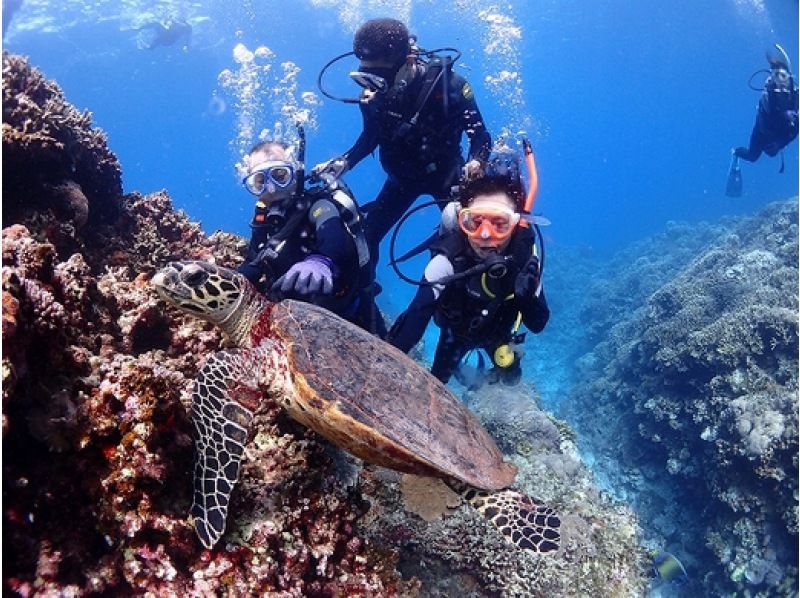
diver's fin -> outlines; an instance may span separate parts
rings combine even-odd
[[[726,195],[729,197],[740,197],[742,194],[742,180],[739,156],[733,155],[730,166],[726,186]]]
[[[448,485],[456,491],[498,529],[506,541],[522,549],[537,553],[546,553],[558,550],[560,543],[560,518],[552,508],[537,504],[529,497],[517,491],[509,489],[491,492],[484,491],[461,483],[448,482]]]
[[[428,249],[431,245],[439,236],[439,231],[437,227],[431,235],[422,242],[392,262],[390,262],[390,265],[400,263],[418,255]]]
[[[224,533],[230,496],[238,477],[245,444],[253,417],[253,412],[241,404],[242,398],[248,403],[258,399],[261,393],[252,381],[252,364],[248,357],[250,350],[231,350],[218,353],[210,357],[197,376],[192,398],[191,417],[195,435],[194,493],[191,512],[194,517],[195,530],[202,544],[207,548],[212,548]]]

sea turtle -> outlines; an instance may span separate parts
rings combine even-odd
[[[212,548],[224,532],[230,495],[239,475],[240,464],[254,412],[265,393],[277,399],[290,416],[362,460],[400,471],[441,478],[493,523],[510,543],[533,552],[548,552],[558,549],[560,520],[553,509],[533,502],[529,497],[508,488],[516,474],[516,466],[503,460],[503,455],[476,417],[436,378],[401,351],[326,310],[312,304],[290,300],[270,303],[240,273],[205,262],[173,262],[154,275],[152,283],[160,296],[185,311],[218,325],[237,347],[212,354],[198,374],[192,396],[191,414],[195,435],[194,499],[191,511],[197,535],[204,546]]]

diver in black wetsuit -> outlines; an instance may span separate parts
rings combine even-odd
[[[147,39],[142,39],[140,43],[140,49],[153,49],[160,46],[170,46],[185,37],[184,49],[190,45],[192,32],[192,28],[190,24],[181,18],[164,23],[158,22],[147,23],[138,29],[140,31],[149,30],[150,34]]]
[[[237,269],[261,291],[275,301],[285,298],[301,300],[319,305],[380,336],[385,336],[385,324],[374,303],[371,286],[373,269],[362,228],[362,217],[354,200],[342,185],[304,189],[301,159],[294,158],[286,145],[273,141],[258,143],[247,156],[248,173],[243,180],[244,187],[258,198],[252,223],[252,235],[245,262]]]
[[[469,351],[483,348],[491,357],[495,368],[488,373],[487,380],[515,384],[521,377],[520,348],[525,336],[517,331],[522,323],[534,333],[542,332],[550,315],[540,278],[540,263],[535,251],[535,236],[531,227],[520,223],[525,193],[516,164],[492,159],[486,167],[487,175],[468,182],[462,191],[457,209],[457,226],[433,243],[431,250],[433,256],[425,269],[424,280],[409,307],[398,317],[387,336],[389,342],[407,353],[422,337],[432,316],[441,330],[431,373],[445,383],[457,372],[459,364]]]
[[[772,158],[798,136],[798,86],[791,73],[786,59],[767,55],[770,66],[770,73],[765,83],[757,110],[755,123],[750,138],[749,147],[739,147],[734,150],[735,156],[750,162],[755,162],[763,152]]]
[[[491,141],[469,83],[453,71],[449,57],[420,61],[412,46],[408,30],[402,22],[392,19],[374,19],[363,24],[354,36],[354,53],[361,61],[358,72],[350,74],[364,89],[360,102],[364,127],[354,145],[343,155],[316,166],[313,172],[338,178],[376,149],[380,149],[380,161],[388,177],[374,202],[363,206],[366,213],[366,232],[371,251],[376,257],[380,241],[420,195],[429,194],[438,199],[447,198],[463,173],[470,179],[478,174],[490,151]],[[463,132],[467,134],[470,142],[467,163],[462,157],[460,144]]]

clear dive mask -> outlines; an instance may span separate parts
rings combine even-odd
[[[788,71],[782,68],[778,68],[771,71],[770,77],[774,86],[778,89],[788,89],[790,86],[791,76]]]
[[[513,232],[520,220],[520,214],[511,209],[498,206],[494,208],[485,207],[465,208],[458,213],[458,222],[461,229],[469,238],[479,240],[491,240],[500,242],[508,238]]]
[[[242,183],[249,192],[254,195],[259,196],[266,191],[273,192],[278,189],[287,189],[295,180],[295,169],[293,165],[283,161],[269,161],[258,165],[247,175],[242,179]],[[274,188],[270,191],[270,185]]]
[[[372,73],[361,71],[354,71],[349,73],[350,78],[361,87],[374,93],[385,93],[389,88],[386,78],[380,76]]]

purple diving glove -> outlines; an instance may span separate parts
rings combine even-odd
[[[303,295],[317,293],[330,294],[333,290],[333,281],[332,262],[328,257],[317,254],[311,254],[301,262],[295,264],[282,276],[276,280],[272,287],[285,293],[292,290]]]

